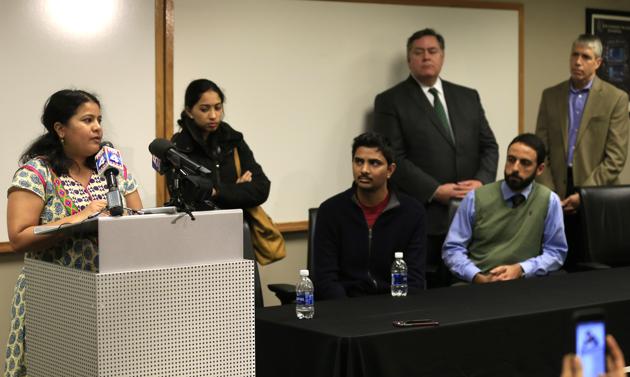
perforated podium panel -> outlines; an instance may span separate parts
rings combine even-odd
[[[26,258],[27,294],[26,338],[27,342],[27,366],[29,377],[148,376],[255,376],[253,261],[241,260],[222,262],[206,265],[105,274],[90,273]]]

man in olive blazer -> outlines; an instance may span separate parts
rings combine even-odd
[[[618,177],[626,162],[630,122],[627,94],[597,77],[595,73],[601,62],[601,43],[596,37],[582,36],[574,42],[571,57],[571,79],[549,88],[543,92],[538,116],[536,133],[543,141],[548,149],[548,159],[547,168],[537,180],[557,192],[561,199],[565,213],[575,213],[579,205],[579,196],[571,187],[612,185],[620,183]],[[570,103],[572,94],[577,101],[583,95],[587,95],[581,118],[574,121],[577,132],[572,143],[570,139],[570,107],[579,112],[579,106]],[[573,144],[572,160],[568,161],[570,144]]]
[[[444,57],[444,38],[432,29],[424,29],[413,34],[407,41],[407,58],[410,76],[404,81],[376,96],[374,122],[376,131],[388,137],[394,149],[396,162],[398,167],[392,178],[399,189],[423,203],[427,207],[428,265],[441,263],[441,247],[449,227],[448,206],[450,201],[463,198],[469,191],[495,180],[498,160],[498,148],[494,135],[489,126],[477,91],[445,81],[439,77]]]
[[[579,262],[588,260],[584,246],[583,233],[579,216],[580,198],[577,188],[583,186],[602,186],[619,184],[619,176],[626,162],[630,124],[627,94],[597,77],[596,72],[602,61],[602,43],[597,37],[590,35],[581,35],[573,43],[570,59],[570,79],[545,90],[542,95],[537,122],[536,133],[544,142],[548,150],[548,160],[544,172],[537,180],[556,192],[560,196],[564,214],[565,228],[569,249],[565,266],[569,271]]]

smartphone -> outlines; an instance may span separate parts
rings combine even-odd
[[[439,322],[435,320],[431,319],[418,319],[414,320],[397,320],[393,321],[393,326],[398,327],[435,327],[439,326]]]
[[[597,377],[605,373],[606,367],[606,332],[604,315],[603,311],[596,309],[579,311],[574,314],[575,332],[575,353],[580,359],[582,364],[584,377]]]

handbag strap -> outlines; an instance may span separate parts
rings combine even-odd
[[[53,185],[56,193],[61,200],[68,216],[76,214],[80,212],[68,194],[63,185],[59,177],[50,169],[50,172],[52,176]]]
[[[234,156],[235,166],[237,177],[237,179],[241,177],[241,169],[240,158],[237,147],[234,147]]]

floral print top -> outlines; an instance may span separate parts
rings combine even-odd
[[[28,190],[41,198],[44,202],[44,207],[40,217],[41,225],[61,219],[72,214],[71,208],[80,211],[87,207],[92,200],[106,200],[107,186],[105,179],[94,172],[86,188],[68,175],[55,176],[46,161],[40,158],[35,158],[28,161],[15,172],[9,192],[18,189]],[[66,266],[94,272],[98,272],[98,253],[96,237],[69,237],[51,248],[41,251],[27,253],[29,257],[55,263]],[[117,176],[118,186],[122,196],[132,193],[138,189],[137,182],[127,170]],[[65,197],[65,201],[61,198],[60,194]]]

